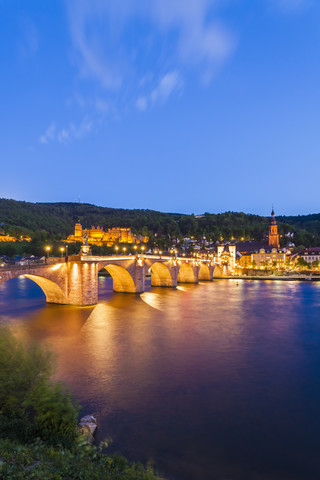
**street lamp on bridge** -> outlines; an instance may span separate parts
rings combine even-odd
[[[52,247],[47,245],[45,248],[45,249],[47,253],[47,258],[49,258],[49,253],[51,249],[51,248]]]

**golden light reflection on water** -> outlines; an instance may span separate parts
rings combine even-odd
[[[180,285],[179,285],[175,288],[178,290],[183,292],[188,291],[188,288],[184,287]]]
[[[149,292],[145,292],[141,294],[140,295],[141,299],[147,304],[153,308],[154,308],[158,310],[163,310],[164,308],[163,304],[161,301],[161,296],[158,294],[153,293]]]

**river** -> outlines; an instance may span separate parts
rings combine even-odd
[[[177,289],[150,288],[142,295],[112,293],[112,279],[103,277],[99,281],[99,305],[82,308],[68,306],[46,305],[44,295],[38,286],[26,278],[13,279],[0,286],[0,323],[11,327],[19,337],[49,345],[57,354],[57,378],[65,382],[82,405],[84,413],[93,413],[99,420],[98,440],[108,437],[113,438],[112,451],[120,452],[132,460],[149,461],[169,480],[315,480],[320,478],[320,282],[290,282],[220,280],[196,285],[181,284]]]

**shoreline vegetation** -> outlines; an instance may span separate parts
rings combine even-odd
[[[120,455],[107,453],[109,440],[101,442],[99,446],[89,445],[84,437],[78,433],[78,415],[80,407],[72,398],[66,386],[52,380],[54,369],[54,357],[50,351],[33,344],[26,345],[14,336],[8,328],[1,327],[0,333],[0,480],[143,480],[164,480],[154,472],[150,464],[145,466],[139,463],[132,463]]]

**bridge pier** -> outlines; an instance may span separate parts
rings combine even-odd
[[[135,289],[135,293],[143,293],[145,290],[145,269],[143,264],[136,262],[134,276]]]
[[[96,263],[92,262],[80,262],[73,262],[67,263],[68,272],[67,273],[67,296],[69,304],[74,305],[88,306],[98,303],[98,273],[96,269]]]

